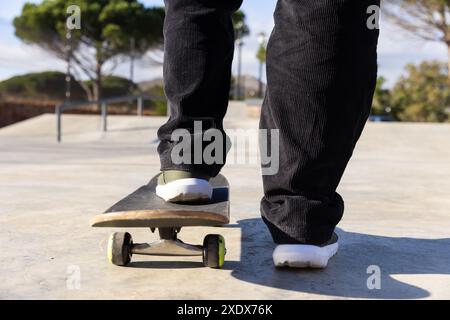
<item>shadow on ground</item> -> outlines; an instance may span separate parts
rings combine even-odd
[[[126,266],[131,268],[154,269],[187,269],[200,268],[204,268],[204,264],[201,262],[179,261],[136,261],[131,263]]]
[[[107,130],[110,132],[126,132],[151,130],[158,130],[159,128],[159,126],[138,126],[134,127],[118,128],[111,128]]]
[[[346,298],[369,298],[412,299],[428,297],[430,293],[426,290],[394,279],[392,275],[433,274],[450,274],[450,253],[448,249],[450,245],[450,239],[433,239],[399,238],[378,236],[349,232],[340,229],[336,230],[340,238],[340,249],[337,255],[331,260],[327,269],[323,270],[307,270],[275,269],[273,265],[271,256],[274,246],[263,222],[259,219],[246,219],[238,222],[242,232],[240,261],[231,261],[226,263],[225,268],[232,270],[232,276],[243,281],[264,286],[306,293],[329,295]],[[381,272],[381,290],[368,290],[367,285],[368,277],[367,268],[372,265],[380,266]]]

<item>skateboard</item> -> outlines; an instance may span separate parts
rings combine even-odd
[[[127,232],[115,232],[111,234],[108,243],[108,259],[113,265],[124,266],[130,263],[133,255],[178,256],[202,256],[204,266],[212,268],[219,268],[223,266],[226,252],[224,236],[216,234],[210,234],[205,237],[202,245],[194,245],[185,243],[177,237],[183,227],[203,226],[218,227],[223,226],[229,223],[229,184],[225,177],[220,175],[210,180],[213,190],[212,198],[209,202],[175,203],[166,202],[156,195],[158,174],[146,185],[141,187],[114,205],[105,212],[94,217],[91,221],[92,227],[129,228],[149,228],[154,233],[158,230],[159,240],[153,242],[141,244],[133,243],[131,234]]]

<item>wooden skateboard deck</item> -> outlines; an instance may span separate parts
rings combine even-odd
[[[114,205],[104,213],[96,216],[91,221],[92,227],[104,227],[137,228],[143,227],[150,228],[179,228],[187,226],[217,226],[224,225],[229,223],[229,184],[225,177],[221,175],[211,179],[210,182],[213,187],[213,194],[212,198],[209,202],[195,203],[187,203],[179,204],[166,202],[156,195],[156,190],[158,174],[148,184],[143,186]]]

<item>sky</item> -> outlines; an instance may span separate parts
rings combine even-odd
[[[20,14],[22,6],[27,0],[0,0],[0,81],[16,75],[47,70],[53,70],[66,71],[65,63],[36,47],[25,44],[15,37],[12,22],[13,18]],[[388,81],[388,85],[392,85],[403,72],[405,65],[409,63],[417,63],[424,60],[435,60],[447,61],[447,49],[442,43],[428,42],[415,38],[409,34],[400,30],[396,27],[389,24],[382,19],[378,52],[379,56],[379,75],[384,76]],[[251,35],[244,40],[243,55],[243,73],[258,76],[258,63],[255,57],[258,46],[258,33],[263,32],[269,35],[273,26],[273,12],[277,0],[245,0],[241,8],[247,16],[247,23],[251,30]],[[162,77],[162,68],[153,66],[146,63],[139,63],[136,69],[135,81],[149,80]],[[130,67],[126,64],[122,64],[116,69],[115,74],[128,77]],[[163,0],[141,0],[141,2],[149,6],[163,6]],[[28,2],[37,3],[41,0],[28,0]],[[233,70],[237,69],[235,60]]]

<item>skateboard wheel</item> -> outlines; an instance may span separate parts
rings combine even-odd
[[[132,253],[131,251],[131,247],[133,243],[131,235],[127,233],[116,232],[111,234],[108,243],[108,258],[109,262],[115,265],[120,266],[126,266],[131,260]]]
[[[224,237],[220,235],[211,234],[204,237],[203,248],[203,262],[206,267],[215,268],[221,268],[224,263],[226,250],[225,247],[225,241]]]

